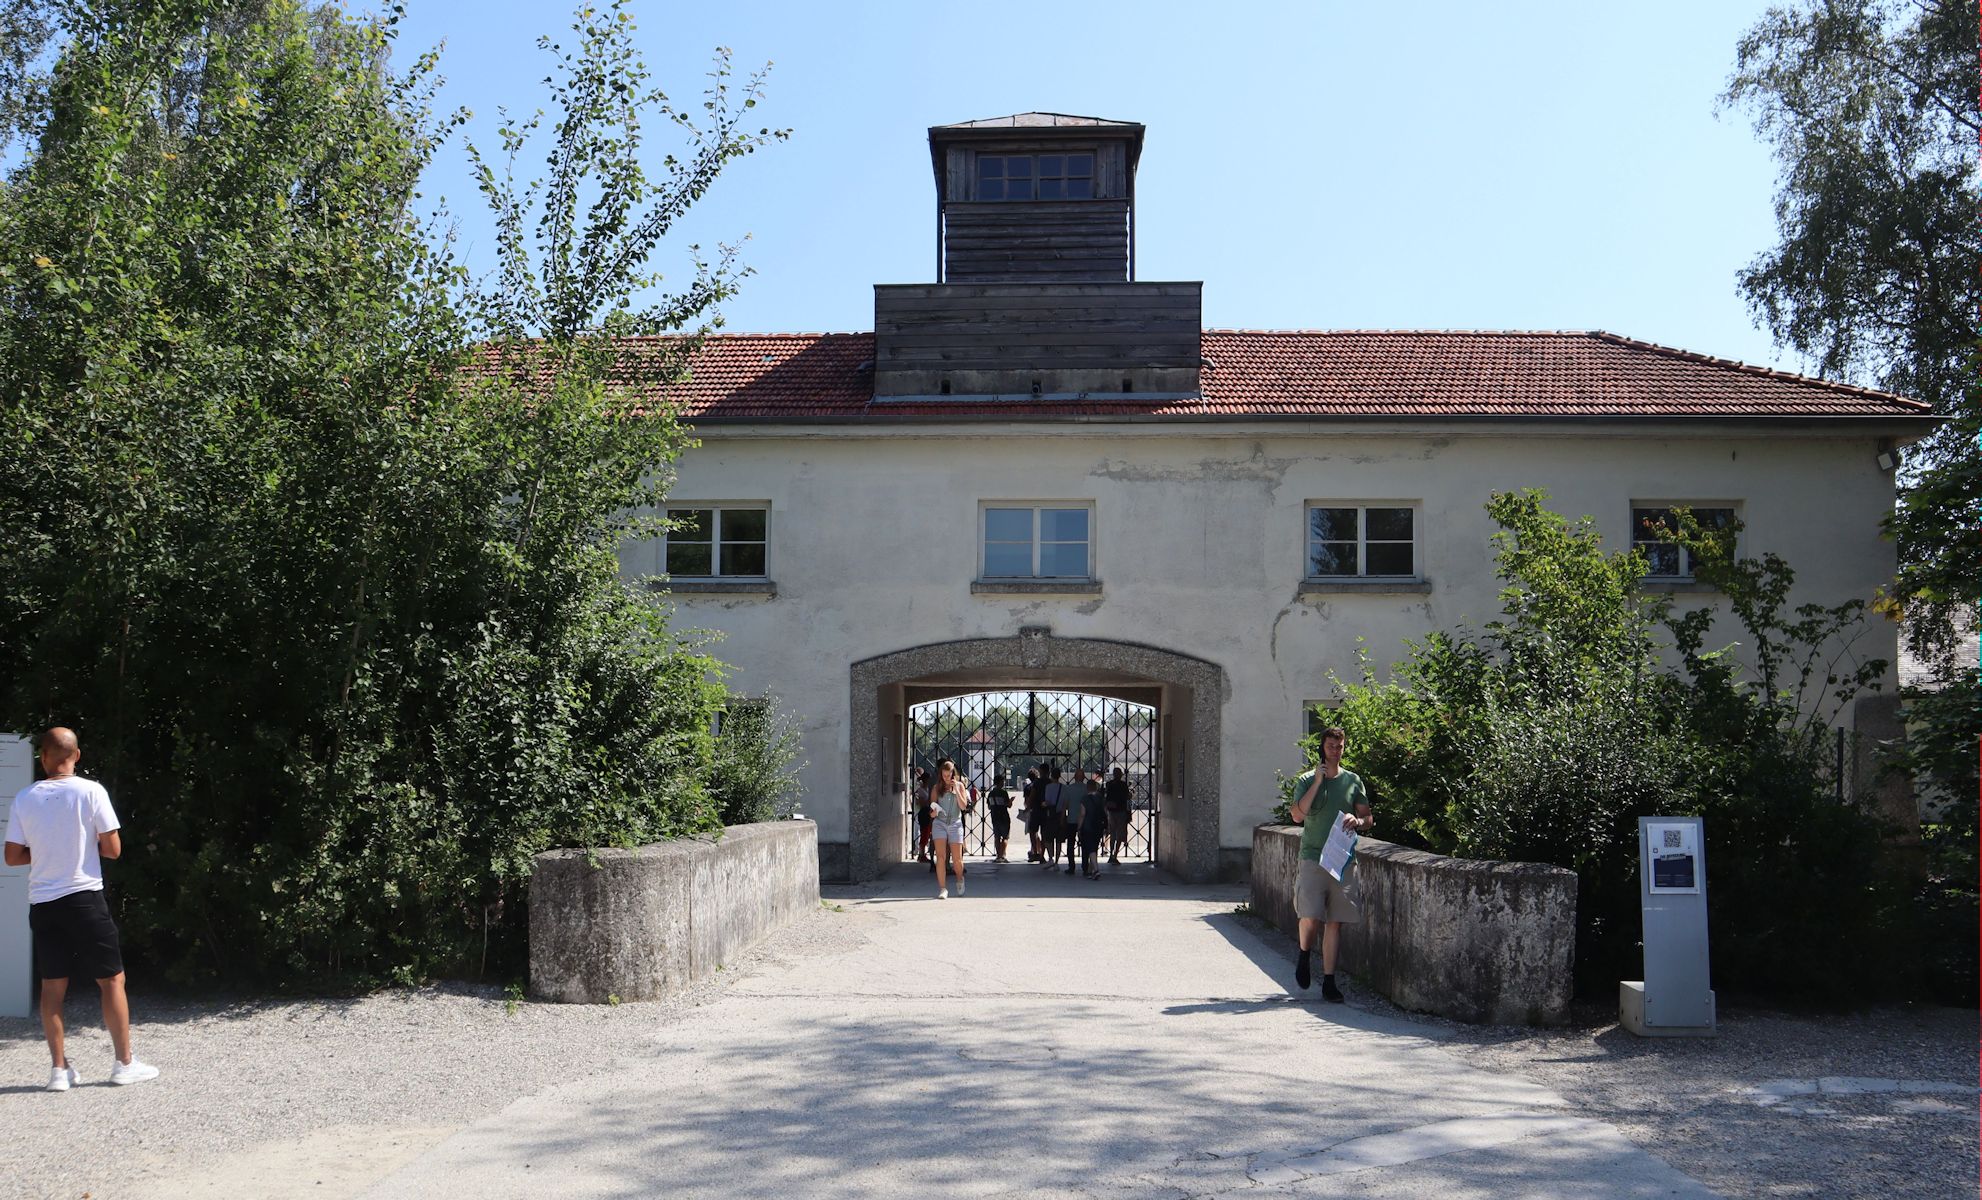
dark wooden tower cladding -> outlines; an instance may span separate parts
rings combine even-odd
[[[879,398],[953,395],[1057,398],[1099,394],[1189,395],[1198,392],[1201,283],[1134,281],[1134,180],[1145,131],[1141,124],[1048,113],[1027,114],[930,128],[929,139],[939,203],[939,283],[876,286],[875,394]]]

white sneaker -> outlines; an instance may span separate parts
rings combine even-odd
[[[52,1067],[46,1090],[54,1092],[66,1091],[80,1083],[79,1073],[72,1066]]]
[[[118,1062],[113,1067],[110,1078],[112,1085],[124,1086],[156,1078],[159,1074],[158,1068],[145,1064],[134,1057],[129,1063]]]
[[[949,892],[947,888],[938,891],[937,899],[945,899],[949,898]]]
[[[956,885],[956,893],[959,897],[965,894],[965,880],[960,876]]]

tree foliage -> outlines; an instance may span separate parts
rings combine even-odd
[[[653,503],[687,438],[667,413],[634,410],[610,385],[596,338],[611,322],[544,318],[537,297],[568,304],[575,288],[616,313],[638,274],[564,270],[534,292],[510,276],[476,287],[415,213],[419,175],[463,115],[432,113],[435,55],[393,69],[393,22],[285,0],[64,4],[33,150],[0,191],[0,505],[14,533],[0,552],[0,724],[25,730],[54,720],[79,727],[89,766],[116,795],[134,844],[116,879],[132,946],[185,978],[350,982],[513,962],[520,950],[530,856],[547,846],[624,844],[716,828],[710,724],[722,696],[715,663],[672,631],[658,598],[620,582],[614,548],[639,506]],[[593,97],[558,149],[606,174],[587,208],[571,199],[586,172],[554,173],[542,200],[584,244],[633,256],[652,248],[620,224],[639,203],[676,206],[703,192],[738,143],[651,188],[613,157],[635,144],[607,133],[616,84],[640,72],[626,20],[580,9],[581,51],[557,64],[562,98]],[[728,284],[715,281],[659,303],[648,325],[694,323]],[[704,111],[720,127],[732,116],[720,90]],[[506,264],[531,253],[505,229]],[[537,337],[527,372],[509,350]]]
[[[1568,522],[1544,508],[1545,494],[1531,491],[1492,497],[1504,616],[1478,631],[1436,632],[1412,644],[1393,681],[1378,681],[1366,662],[1360,680],[1336,683],[1342,700],[1332,716],[1349,734],[1353,765],[1380,798],[1386,836],[1444,854],[1560,864],[1579,874],[1578,975],[1585,989],[1601,989],[1637,972],[1637,817],[1691,813],[1706,817],[1715,978],[1728,989],[1825,999],[1841,992],[1832,964],[1812,961],[1804,950],[1815,939],[1872,939],[1894,915],[1895,884],[1867,866],[1862,849],[1881,840],[1874,814],[1838,799],[1826,761],[1828,715],[1877,680],[1887,664],[1856,654],[1865,604],[1787,606],[1795,574],[1780,558],[1737,559],[1730,531],[1705,531],[1685,513],[1663,535],[1689,548],[1700,580],[1725,595],[1725,606],[1680,613],[1639,586],[1647,568],[1643,551],[1608,552],[1587,518]],[[1741,653],[1707,644],[1718,617],[1740,630]]]
[[[1955,626],[1976,602],[1982,562],[1982,400],[1973,383],[1982,262],[1982,172],[1978,172],[1978,138],[1982,138],[1977,6],[1964,0],[1800,0],[1773,9],[1742,38],[1724,101],[1748,109],[1782,165],[1776,204],[1780,241],[1740,274],[1741,287],[1778,342],[1814,360],[1824,375],[1870,383],[1929,402],[1953,422],[1915,452],[1919,457],[1892,529],[1900,542],[1902,569],[1894,594],[1917,650],[1947,665]]]

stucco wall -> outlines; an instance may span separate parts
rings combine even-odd
[[[829,844],[848,840],[849,664],[934,642],[1015,636],[1022,626],[1049,626],[1054,637],[1109,639],[1161,647],[1217,664],[1228,682],[1220,772],[1220,845],[1244,853],[1275,800],[1275,772],[1297,769],[1303,702],[1328,696],[1328,672],[1353,673],[1359,643],[1383,672],[1402,655],[1401,639],[1499,615],[1484,502],[1492,489],[1545,486],[1557,512],[1592,515],[1609,544],[1627,545],[1632,501],[1738,501],[1746,525],[1743,552],[1780,552],[1799,572],[1794,602],[1868,597],[1894,570],[1894,548],[1879,537],[1878,522],[1891,509],[1892,478],[1877,469],[1873,436],[1604,426],[1262,426],[1252,429],[1059,424],[1016,433],[1009,426],[786,429],[711,426],[681,462],[673,500],[770,502],[769,566],[775,597],[677,595],[678,625],[721,632],[713,652],[733,666],[732,687],[777,694],[803,721],[805,809]],[[1092,501],[1096,596],[978,595],[969,587],[978,570],[978,505],[984,500]],[[1419,501],[1424,592],[1296,594],[1304,564],[1304,504],[1319,501]],[[1881,624],[1859,646],[1867,656],[1893,657],[1894,632]],[[640,544],[623,555],[630,573],[658,569],[656,548]]]
[[[530,888],[530,991],[538,998],[571,1004],[655,999],[709,974],[819,902],[817,826],[808,819],[728,827],[719,841],[686,840],[626,849],[553,850],[536,857]]]
[[[1475,861],[1438,856],[1366,837],[1358,841],[1354,870],[1362,921],[1343,925],[1340,967],[1404,1008],[1471,1022],[1534,1025],[1565,1023],[1572,994],[1578,883],[1574,872],[1542,864]],[[1251,869],[1251,904],[1255,911],[1288,934],[1298,936],[1292,897],[1301,828],[1263,824],[1255,829]]]

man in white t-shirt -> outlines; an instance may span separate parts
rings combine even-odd
[[[117,1054],[109,1082],[121,1086],[157,1077],[158,1070],[134,1058],[120,942],[103,893],[101,859],[121,856],[120,824],[102,785],[75,775],[81,752],[73,731],[53,726],[40,738],[39,755],[44,777],[15,795],[5,834],[4,861],[9,866],[30,866],[29,897],[37,973],[41,980],[40,1017],[53,1060],[48,1091],[65,1091],[81,1081],[66,1057],[63,1006],[70,978],[78,973],[98,981],[105,1025]]]

